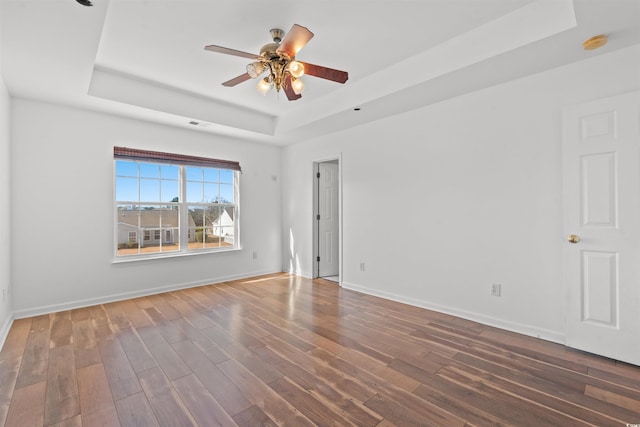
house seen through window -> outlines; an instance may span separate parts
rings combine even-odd
[[[116,243],[115,252],[117,258],[126,257],[141,258],[193,252],[211,252],[239,247],[238,218],[238,184],[240,168],[238,163],[220,160],[114,147],[115,173],[115,198],[114,202]]]

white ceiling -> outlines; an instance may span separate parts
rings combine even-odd
[[[347,128],[520,77],[640,43],[640,0],[337,0],[294,1],[130,0],[93,0],[94,7],[83,7],[74,0],[0,0],[2,75],[12,95],[193,128],[189,121],[205,123],[196,130],[282,145]],[[253,53],[270,40],[270,28],[288,29],[295,23],[307,27],[316,35],[296,57],[300,60],[349,72],[349,80],[344,85],[305,75],[305,89],[302,99],[291,102],[273,91],[263,98],[255,89],[255,81],[248,81],[230,89],[220,83],[245,72],[247,59],[205,51],[204,45],[214,44]],[[600,33],[609,35],[609,45],[596,51],[585,52],[581,47],[583,40]]]

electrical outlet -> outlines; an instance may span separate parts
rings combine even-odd
[[[366,263],[362,262],[360,264],[360,271],[363,271],[364,273],[365,269],[365,264]]]
[[[257,260],[258,255],[257,252],[258,251],[253,251],[253,255],[251,256],[253,256],[253,260]]]
[[[493,296],[497,296],[497,297],[501,296],[501,284],[497,283],[492,283],[491,286],[491,295]]]

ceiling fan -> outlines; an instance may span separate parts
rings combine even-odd
[[[225,86],[232,87],[250,79],[260,78],[256,89],[264,95],[274,87],[278,92],[283,89],[288,99],[292,101],[300,98],[304,85],[300,77],[305,74],[341,83],[345,83],[349,77],[347,72],[298,61],[295,58],[298,52],[307,44],[314,34],[305,27],[294,24],[286,35],[282,29],[271,29],[272,43],[265,44],[258,55],[214,45],[205,46],[205,50],[252,59],[255,61],[247,65],[246,72],[221,84]],[[265,78],[260,76],[266,73]]]

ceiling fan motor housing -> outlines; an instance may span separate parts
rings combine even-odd
[[[280,29],[275,28],[270,30],[270,33],[272,38],[275,43],[279,44],[282,40],[285,34],[285,32],[281,29]]]
[[[287,70],[287,65],[296,58],[291,58],[284,52],[278,52],[277,50],[285,34],[283,30],[279,29],[271,29],[270,32],[274,42],[263,45],[260,51],[260,55],[265,59],[261,61],[269,71],[269,80],[274,86],[277,92],[281,89],[285,81],[284,77]]]

